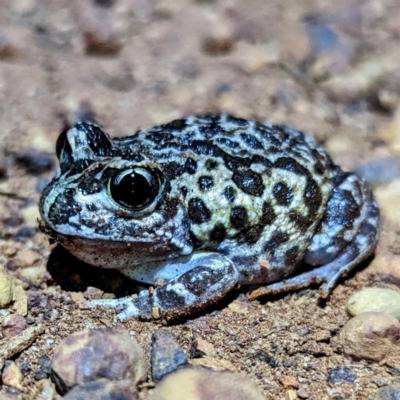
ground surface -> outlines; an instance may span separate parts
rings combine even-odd
[[[289,124],[313,134],[324,143],[335,160],[346,170],[358,168],[371,179],[377,190],[385,191],[387,183],[399,179],[398,147],[393,136],[400,131],[397,109],[400,95],[400,4],[398,0],[335,1],[225,0],[134,0],[99,1],[0,0],[0,148],[1,152],[0,211],[0,261],[14,275],[26,282],[30,307],[27,317],[28,323],[42,323],[46,330],[30,347],[14,358],[24,373],[23,392],[28,399],[35,393],[39,356],[50,355],[64,337],[85,327],[113,326],[113,313],[79,310],[74,300],[91,285],[110,294],[117,285],[117,295],[122,295],[133,286],[115,274],[83,266],[59,249],[53,251],[44,235],[37,231],[37,203],[42,189],[55,170],[54,143],[65,121],[72,121],[79,112],[92,110],[110,135],[117,136],[194,113],[228,112],[240,117]],[[355,361],[344,356],[336,335],[348,319],[344,306],[351,294],[365,286],[391,286],[378,280],[365,264],[365,269],[340,283],[325,306],[318,304],[314,290],[251,302],[247,301],[242,293],[234,293],[220,305],[192,319],[170,326],[188,352],[195,337],[201,337],[215,346],[218,359],[228,360],[235,370],[248,373],[263,390],[267,399],[296,398],[296,391],[284,388],[278,377],[285,375],[296,377],[302,389],[297,395],[310,399],[368,399],[383,385],[400,381],[399,370],[363,361]],[[384,215],[378,252],[399,253],[399,222]],[[136,338],[148,353],[152,334],[161,324],[132,321],[123,324]],[[357,378],[336,380],[334,371],[348,367]],[[32,250],[38,258],[26,260],[26,250]]]

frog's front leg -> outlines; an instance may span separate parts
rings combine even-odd
[[[164,285],[155,289],[152,293],[143,290],[137,298],[127,298],[108,300],[94,300],[86,303],[84,307],[91,308],[98,306],[115,308],[119,311],[123,310],[117,315],[117,320],[121,321],[134,317],[138,317],[149,320],[155,312],[168,319],[172,319],[191,314],[202,309],[224,296],[230,290],[237,285],[239,276],[237,269],[229,258],[217,253],[204,253],[200,256],[189,258],[184,266],[185,272],[170,280]],[[176,269],[181,271],[182,263],[178,260],[163,261],[171,271],[176,263]],[[160,263],[156,263],[156,269],[162,270]]]

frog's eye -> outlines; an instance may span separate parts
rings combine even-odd
[[[68,159],[72,151],[71,147],[67,139],[67,133],[69,129],[69,127],[65,129],[64,129],[59,136],[56,142],[56,154],[60,162],[61,163],[66,160],[67,157]]]
[[[160,187],[160,183],[158,175],[153,171],[143,168],[136,167],[138,168],[128,169],[118,173],[112,177],[110,179],[108,183],[108,194],[115,202],[125,209],[137,211],[145,208],[153,203],[159,193]]]

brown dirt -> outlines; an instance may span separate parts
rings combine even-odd
[[[129,291],[131,284],[112,272],[82,266],[62,251],[55,249],[48,265],[51,249],[45,236],[36,230],[36,207],[43,184],[54,172],[56,160],[51,171],[39,174],[37,169],[29,172],[18,156],[29,150],[53,152],[54,144],[65,121],[73,120],[80,111],[91,109],[111,136],[122,136],[130,132],[194,113],[228,112],[240,117],[289,124],[309,132],[325,143],[332,157],[346,169],[352,169],[382,158],[398,160],[398,156],[379,136],[380,129],[391,121],[400,97],[399,38],[400,3],[391,0],[311,1],[217,0],[134,0],[98,1],[2,0],[0,4],[0,174],[0,261],[14,275],[27,282],[31,304],[27,317],[28,323],[41,323],[46,331],[26,350],[14,357],[24,374],[23,391],[25,398],[33,398],[38,384],[35,378],[39,356],[52,354],[55,348],[66,336],[84,327],[113,326],[113,312],[79,310],[68,292],[84,291],[90,285],[111,293],[118,284],[117,296]],[[221,303],[192,319],[170,325],[187,352],[198,335],[215,346],[218,358],[230,361],[238,371],[248,373],[264,392],[267,399],[292,399],[294,391],[283,386],[283,375],[294,376],[309,399],[368,399],[385,384],[400,382],[400,369],[350,359],[343,355],[336,334],[348,319],[344,306],[351,294],[365,286],[391,286],[377,281],[365,268],[340,284],[325,305],[318,304],[313,290],[250,302],[244,298],[245,291],[234,293]],[[383,219],[379,251],[400,252],[397,222]],[[132,321],[121,324],[132,332],[148,354],[152,334],[161,324]],[[27,249],[38,251],[40,258],[35,265],[49,268],[34,279],[15,262],[15,256]],[[354,382],[328,382],[330,369],[348,367],[358,376]],[[140,397],[148,399],[148,390],[144,388]],[[111,7],[99,6],[112,2]]]

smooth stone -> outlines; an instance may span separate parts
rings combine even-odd
[[[353,316],[366,312],[381,312],[385,314],[391,315],[400,320],[400,292],[391,289],[383,288],[365,288],[351,296],[347,303],[346,307],[349,314]]]
[[[383,313],[373,312],[366,312],[358,315],[348,321],[342,328],[339,333],[339,339],[342,345],[344,353],[357,359],[365,359],[378,362],[383,360],[388,357],[400,356],[400,323],[395,317]]]

